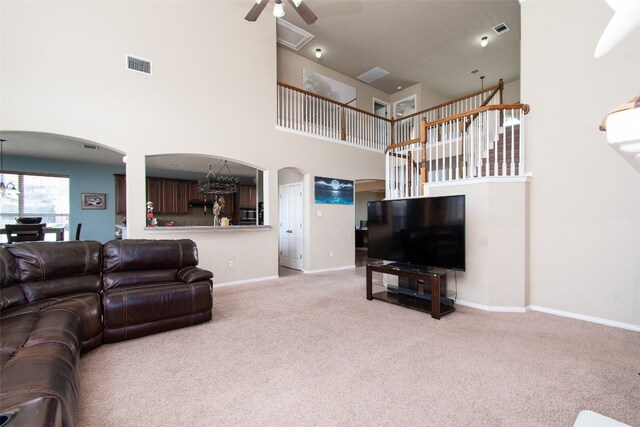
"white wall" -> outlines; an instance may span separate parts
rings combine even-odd
[[[496,182],[490,179],[473,183],[463,181],[453,185],[432,184],[425,187],[429,197],[465,194],[466,220],[465,236],[466,248],[466,272],[457,273],[457,296],[460,303],[495,311],[524,311],[528,303],[529,211],[529,184],[523,177],[509,182]],[[447,283],[450,289],[455,288],[455,281],[450,276]]]
[[[636,31],[600,60],[592,58],[595,47],[613,13],[604,1],[577,2],[528,0],[522,3],[521,99],[532,106],[526,126],[527,167],[533,176],[531,183],[531,305],[635,325],[640,324],[640,174],[606,144],[606,135],[598,130],[598,124],[608,110],[628,100],[638,91],[640,31]]]
[[[278,251],[277,226],[270,230],[240,233],[151,233],[144,230],[145,206],[145,156],[177,153],[200,154],[240,161],[264,171],[266,221],[276,226],[278,222],[278,169],[296,167],[305,175],[337,176],[345,179],[384,178],[384,162],[381,154],[275,130],[276,80],[275,23],[267,16],[253,23],[245,21],[246,3],[233,1],[199,2],[3,1],[1,21],[0,129],[45,132],[76,137],[106,145],[127,154],[127,216],[130,238],[192,238],[199,246],[202,266],[215,272],[215,282],[231,282],[277,275]],[[338,247],[329,265],[352,265],[354,256],[341,249],[353,243],[353,235],[334,234],[334,230],[354,227],[352,211],[349,215],[331,215],[310,224],[310,233],[318,247]],[[125,70],[125,53],[153,60],[153,76],[148,76]],[[309,269],[323,269],[328,263],[309,249]],[[234,269],[226,267],[229,258],[234,258]]]
[[[367,112],[373,112],[373,97],[388,103],[390,98],[388,94],[372,87],[356,79],[344,75],[326,67],[321,64],[321,60],[312,61],[296,54],[284,48],[278,47],[277,52],[278,57],[277,64],[278,81],[303,89],[303,69],[308,69],[322,75],[356,88],[357,103],[356,107]]]
[[[384,199],[385,195],[384,192],[377,192],[363,191],[355,193],[355,227],[360,228],[360,220],[367,220],[368,217],[367,204],[368,201],[376,201]]]

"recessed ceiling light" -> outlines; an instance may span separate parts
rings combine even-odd
[[[402,86],[398,86],[397,89],[398,90],[402,90]]]
[[[483,36],[480,43],[481,47],[486,47],[488,44],[488,38],[487,36]]]

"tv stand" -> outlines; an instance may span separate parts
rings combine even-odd
[[[366,294],[367,300],[376,299],[403,306],[425,312],[430,313],[432,318],[439,320],[441,316],[455,311],[452,300],[446,296],[446,275],[450,270],[435,268],[426,268],[408,264],[376,262],[367,265],[366,276]],[[387,289],[374,294],[372,288],[372,280],[373,272],[376,272],[398,276],[399,280],[406,279],[411,283],[416,283],[420,285],[414,289],[400,286],[396,289]],[[424,286],[430,285],[430,292],[424,292]]]

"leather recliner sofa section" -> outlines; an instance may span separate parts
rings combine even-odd
[[[105,342],[114,342],[204,322],[211,319],[212,299],[211,295],[212,273],[197,267],[198,257],[195,242],[185,240],[137,240],[111,241],[103,245],[93,241],[19,243],[0,247],[0,418],[9,417],[7,427],[30,426],[74,426],[77,409],[79,388],[78,367],[79,356]]]
[[[105,342],[115,342],[176,328],[202,323],[210,320],[212,303],[210,278],[211,272],[197,268],[198,258],[196,246],[189,240],[160,241],[146,240],[116,240],[104,244],[103,298]],[[157,297],[160,293],[164,296],[160,301]]]

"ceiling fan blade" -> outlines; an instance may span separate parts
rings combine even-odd
[[[289,2],[303,19],[306,23],[310,25],[314,23],[317,19],[317,17],[306,4],[302,0],[297,8],[293,0],[289,0]]]
[[[266,6],[269,2],[268,0],[262,0],[259,4],[255,3],[249,12],[244,18],[248,21],[255,22],[258,18]]]

